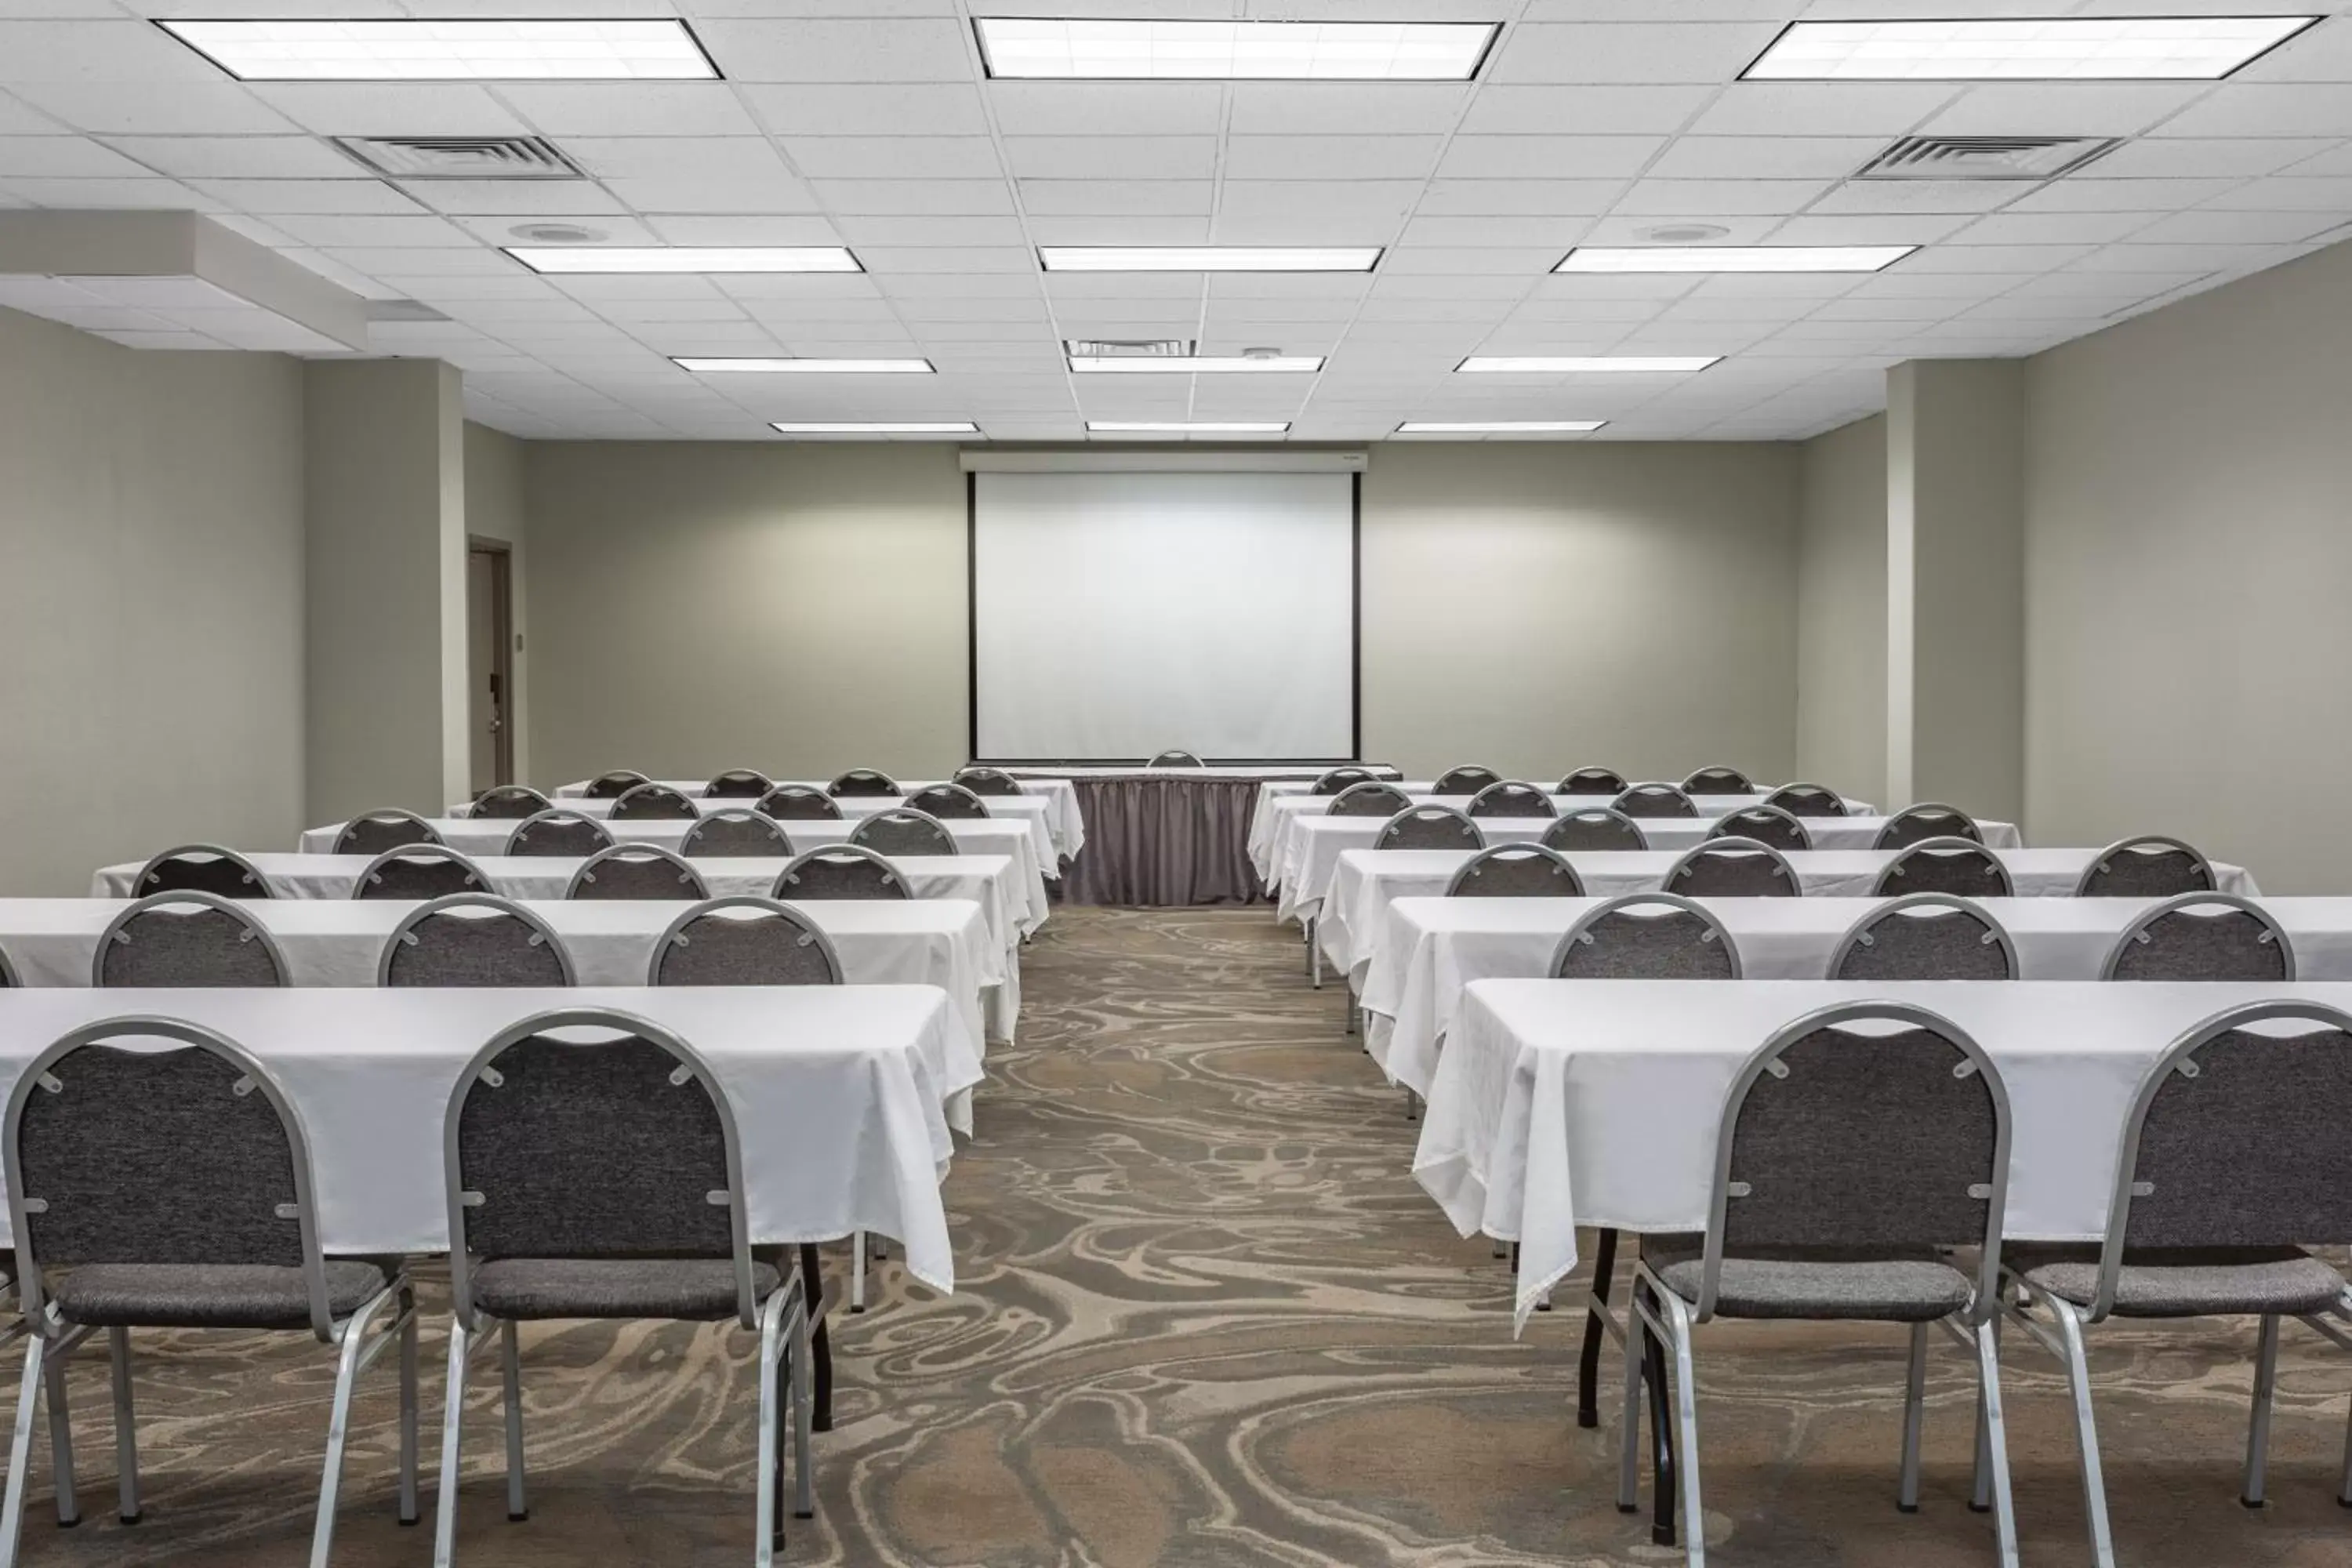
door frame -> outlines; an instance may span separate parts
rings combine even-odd
[[[493,738],[493,784],[515,783],[514,732],[516,708],[512,546],[509,542],[469,535],[467,542],[468,559],[477,554],[488,557],[490,569],[490,611],[494,653],[490,674],[496,682],[496,710],[499,722]],[[469,722],[473,690],[468,689]]]

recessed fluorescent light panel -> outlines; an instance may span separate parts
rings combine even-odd
[[[680,368],[694,374],[934,374],[934,366],[926,359],[838,359],[788,357],[677,357],[672,361]]]
[[[1136,272],[1370,272],[1381,258],[1381,247],[1039,247],[1042,265],[1047,271]]]
[[[1292,79],[1454,81],[1472,79],[1500,28],[1497,23],[1323,23],[1261,21],[1172,21],[981,17],[975,21],[987,74],[997,79]]]
[[[2316,22],[2317,16],[2254,16],[2011,17],[1971,20],[1834,21],[1792,23],[1743,74],[1743,79],[1879,80],[2104,79],[2213,79],[2226,76]]]
[[[885,436],[929,437],[978,436],[978,426],[968,421],[939,422],[773,422],[771,428],[786,436]]]
[[[1288,422],[1179,422],[1159,421],[1090,421],[1087,423],[1087,432],[1095,434],[1180,434],[1279,435],[1290,429]]]
[[[286,20],[159,20],[159,26],[240,80],[660,80],[716,79],[721,74],[679,20],[513,19]]]
[[[1094,357],[1072,355],[1067,361],[1073,374],[1311,373],[1321,370],[1325,360],[1320,355],[1214,356],[1114,356]]]
[[[1541,435],[1585,433],[1602,428],[1605,420],[1563,420],[1559,421],[1487,421],[1471,422],[1405,421],[1397,427],[1396,434],[1460,436],[1488,435]]]
[[[1848,247],[1730,246],[1603,247],[1583,246],[1570,251],[1554,269],[1556,273],[1710,273],[1876,272],[1915,250],[1914,245]]]
[[[1686,374],[1703,370],[1717,362],[1720,356],[1468,356],[1455,368],[1458,374]]]
[[[843,247],[658,247],[557,246],[505,247],[508,254],[535,271],[551,274],[657,274],[854,273],[863,270],[852,253]]]

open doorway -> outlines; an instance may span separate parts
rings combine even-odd
[[[513,624],[511,552],[502,542],[469,540],[467,562],[467,601],[469,776],[473,793],[514,781],[513,742],[509,721],[513,667]]]

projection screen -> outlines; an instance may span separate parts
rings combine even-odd
[[[1343,760],[1356,754],[1355,478],[1343,472],[981,472],[973,476],[971,532],[973,752],[982,761],[1075,763],[1135,761],[1177,747],[1208,759],[1244,762]]]

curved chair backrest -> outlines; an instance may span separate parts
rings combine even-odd
[[[1549,794],[1534,785],[1519,782],[1501,781],[1484,787],[1473,795],[1465,813],[1472,817],[1551,818],[1558,814]]]
[[[971,765],[958,771],[952,781],[976,795],[986,796],[1017,796],[1024,793],[1019,780],[1004,770],[984,765]]]
[[[219,895],[192,890],[152,895],[126,907],[110,921],[96,946],[91,984],[99,988],[282,987],[291,984],[289,966],[278,942],[247,910]]]
[[[1477,853],[1453,876],[1444,892],[1447,897],[1534,897],[1564,898],[1584,896],[1584,889],[1573,866],[1559,851],[1538,844],[1513,843],[1491,847]]]
[[[236,851],[212,845],[192,844],[167,850],[147,861],[133,882],[136,894],[142,897],[167,891],[198,891],[244,900],[267,899],[274,896],[261,872],[251,862]]]
[[[710,895],[700,876],[684,858],[655,846],[621,843],[590,857],[573,875],[565,895],[568,900],[703,900]]]
[[[1688,898],[1661,893],[1633,893],[1613,898],[1591,910],[1576,921],[1555,950],[1548,973],[1556,979],[1738,979],[1742,971],[1739,954],[1729,934],[1714,913]]]
[[[645,774],[630,770],[618,770],[602,774],[588,784],[583,791],[584,798],[600,799],[615,799],[635,785],[649,782]]]
[[[1376,780],[1367,780],[1348,785],[1330,797],[1324,815],[1338,816],[1391,816],[1412,806],[1412,798],[1395,784]]]
[[[688,858],[720,857],[745,858],[783,858],[792,852],[788,838],[773,818],[750,809],[728,808],[709,813],[688,829],[681,842],[681,854]]]
[[[1972,817],[1958,808],[1937,803],[1923,803],[1908,807],[1885,821],[1874,842],[1874,849],[1903,849],[1930,838],[1959,838],[1981,844],[1983,833]]]
[[[1612,807],[1591,807],[1564,814],[1549,827],[1540,839],[1543,846],[1563,851],[1617,852],[1647,850],[1648,844],[1637,822]]]
[[[776,786],[759,800],[756,809],[766,816],[783,820],[840,820],[845,815],[831,795],[814,786],[797,784],[786,784]]]
[[[842,984],[844,974],[840,958],[829,939],[809,916],[787,904],[771,899],[740,896],[710,900],[686,911],[667,928],[656,946],[646,983],[651,985],[786,985]]]
[[[1837,793],[1822,785],[1807,783],[1791,783],[1774,790],[1762,804],[1780,809],[1798,817],[1836,817],[1849,815],[1846,804]]]
[[[1681,787],[1688,795],[1736,795],[1755,793],[1754,784],[1739,770],[1723,766],[1707,766],[1696,771],[1684,781]]]
[[[1957,837],[1919,839],[1897,855],[1880,874],[1874,887],[1874,896],[1903,896],[1918,892],[1943,892],[1974,899],[2014,897],[2013,884],[2007,868],[1994,853],[1973,840]]]
[[[1371,847],[1378,849],[1479,849],[1485,847],[1484,833],[1466,815],[1452,807],[1423,804],[1393,815],[1383,826]]]
[[[827,787],[827,794],[835,796],[899,795],[903,793],[898,784],[887,775],[875,770],[859,768],[846,771],[833,780]]]
[[[1150,760],[1147,766],[1152,768],[1188,767],[1200,767],[1205,765],[1201,758],[1192,752],[1179,749],[1171,749],[1160,752]]]
[[[2150,897],[2164,898],[2189,892],[2217,890],[2219,882],[2211,865],[2200,852],[2179,839],[2159,836],[2140,836],[2118,841],[2099,852],[2079,879],[2075,890],[2077,896]]]
[[[1464,764],[1450,768],[1434,781],[1431,794],[1449,795],[1474,795],[1489,785],[1501,782],[1501,775],[1491,768],[1475,764]]]
[[[570,957],[554,931],[540,916],[506,899],[481,893],[463,893],[435,900],[408,913],[396,926],[380,958],[377,984],[388,987],[530,987],[572,985],[575,978]]]
[[[1612,798],[1623,793],[1628,786],[1628,781],[1617,772],[1604,767],[1580,767],[1559,780],[1556,794],[1570,795],[1604,795]]]
[[[691,798],[667,784],[648,782],[633,786],[614,801],[609,818],[614,821],[682,820],[692,821],[699,816],[699,809]]]
[[[958,784],[941,783],[928,785],[907,799],[906,806],[940,819],[984,819],[992,816],[985,801],[976,793]]]
[[[1322,796],[1335,795],[1351,785],[1373,780],[1375,775],[1368,769],[1359,766],[1342,766],[1327,771],[1315,781],[1309,792],[1312,795]]]
[[[740,1146],[731,1109],[708,1064],[678,1037],[623,1011],[586,1008],[541,1014],[500,1031],[460,1073],[446,1112],[444,1139],[454,1305],[461,1322],[474,1322],[469,1279],[475,1264],[504,1258],[734,1259],[740,1322],[756,1328],[756,1296]],[[580,1044],[574,1032],[593,1029],[605,1037]]]
[[[1708,835],[1709,838],[1745,837],[1766,843],[1783,850],[1811,850],[1813,847],[1811,836],[1801,820],[1781,807],[1758,805],[1719,817]]]
[[[423,817],[405,810],[387,809],[369,813],[345,822],[334,841],[331,854],[377,856],[391,848],[415,845],[441,845],[445,840]]]
[[[2019,977],[2019,963],[2013,939],[1990,913],[1965,897],[1927,891],[1902,897],[1866,913],[1850,928],[1834,951],[1827,976],[1831,980],[1888,981],[1931,980],[2008,980]]]
[[[910,899],[915,895],[904,875],[877,850],[855,844],[838,844],[815,847],[794,858],[781,874],[770,895],[777,900]]]
[[[702,794],[705,798],[722,798],[757,800],[773,787],[772,781],[757,770],[739,768],[726,770],[714,776],[705,786]]]
[[[525,819],[553,808],[553,802],[535,789],[521,784],[502,784],[493,786],[479,793],[470,805],[468,815],[475,819]]]
[[[2000,1309],[1999,1255],[2009,1167],[2010,1116],[2006,1089],[1986,1052],[1958,1026],[1923,1007],[1872,1000],[1825,1007],[1781,1028],[1747,1060],[1726,1094],[1695,1315],[1703,1321],[1714,1310],[1723,1258],[1793,1249],[1857,1247],[1872,1258],[1960,1246],[1981,1247],[1980,1286],[1973,1313],[1979,1322]]]
[[[1756,839],[1736,837],[1712,838],[1689,850],[1678,859],[1664,879],[1664,891],[1692,897],[1794,897],[1802,891],[1796,873],[1779,850]]]
[[[585,858],[613,846],[613,837],[604,823],[576,812],[552,808],[522,820],[510,834],[502,852],[507,856]]]
[[[1611,802],[1612,808],[1631,818],[1696,817],[1697,807],[1679,786],[1665,783],[1646,783],[1629,786]]]
[[[303,1274],[309,1324],[321,1341],[335,1332],[317,1228],[311,1161],[302,1126],[273,1076],[250,1054],[218,1032],[180,1019],[134,1016],[108,1019],[75,1029],[41,1052],[17,1079],[5,1112],[4,1157],[22,1310],[38,1321],[44,1310],[43,1270],[88,1263],[178,1264],[298,1268]],[[172,1049],[122,1048],[107,1041],[174,1041]]]
[[[875,813],[859,819],[851,829],[848,842],[887,855],[944,856],[959,854],[958,841],[944,823],[926,813],[905,806]]]
[[[2290,981],[2295,978],[2294,954],[2285,931],[2273,916],[2254,901],[2233,895],[2195,891],[2168,899],[2133,921],[2105,962],[2101,977],[2109,980],[2202,981]]]
[[[2095,1321],[2110,1310],[2126,1248],[2339,1245],[2352,1235],[2352,1185],[2342,1175],[2352,1158],[2352,1015],[2312,1001],[2277,1000],[2240,1005],[2198,1024],[2169,1047],[2143,1079],[2124,1128],[2092,1317]]]
[[[415,845],[387,850],[372,860],[355,879],[351,897],[356,900],[430,900],[463,892],[490,892],[489,880],[467,857],[445,846]]]

